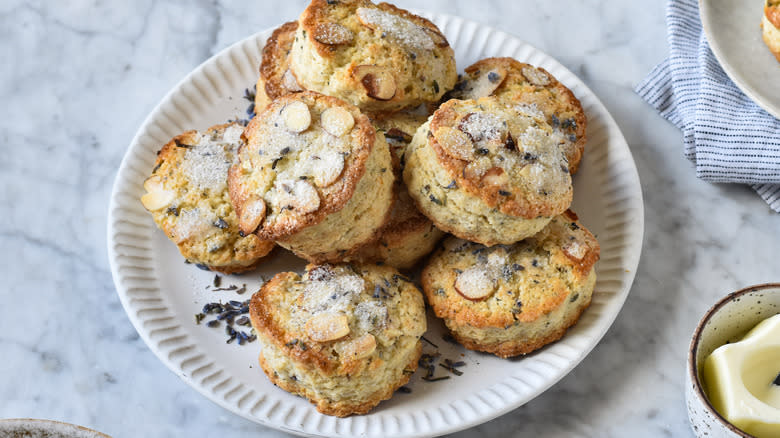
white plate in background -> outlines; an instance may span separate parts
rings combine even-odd
[[[704,31],[712,51],[726,73],[739,88],[756,103],[776,118],[780,118],[780,64],[762,40],[760,24],[763,16],[764,0],[699,0],[700,15]]]
[[[509,56],[547,69],[578,96],[588,118],[588,141],[579,172],[575,177],[573,210],[600,241],[602,256],[596,267],[598,278],[591,306],[561,340],[525,357],[508,360],[466,350],[442,340],[444,325],[430,317],[426,338],[437,344],[443,358],[465,361],[464,375],[437,382],[424,382],[417,372],[408,385],[412,393],[399,393],[366,415],[338,418],[319,414],[309,402],[273,386],[257,365],[257,344],[225,344],[225,331],[195,324],[193,316],[209,301],[247,299],[262,281],[282,270],[299,270],[304,264],[285,251],[278,251],[271,261],[250,274],[223,277],[222,285],[247,283],[249,291],[240,296],[228,291],[216,293],[205,290],[215,275],[184,264],[176,248],[156,226],[139,201],[144,179],[151,173],[156,151],[172,137],[188,129],[202,129],[243,115],[248,102],[240,96],[256,82],[262,48],[271,31],[264,31],[231,46],[205,62],[179,83],[148,116],[127,150],[116,179],[109,208],[108,237],[109,258],[117,291],[128,316],[143,340],[162,362],[197,391],[230,411],[261,424],[292,433],[311,436],[432,436],[456,431],[480,424],[526,403],[560,380],[590,352],[610,327],[626,299],[638,265],[644,230],[644,211],[639,178],[630,150],[616,123],[594,94],[573,74],[548,55],[503,32],[453,16],[422,13],[437,24],[453,46],[460,69],[487,56]],[[424,352],[433,348],[424,342]]]

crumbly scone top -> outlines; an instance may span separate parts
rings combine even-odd
[[[366,265],[308,265],[303,276],[291,273],[279,274],[273,281],[279,282],[273,289],[264,291],[261,296],[253,297],[253,306],[258,313],[263,315],[259,329],[273,334],[276,343],[290,350],[290,354],[326,370],[354,371],[356,361],[364,364],[388,359],[401,337],[419,338],[426,329],[422,296],[411,282],[391,268]]]
[[[318,223],[329,213],[340,210],[352,196],[357,182],[365,171],[364,165],[374,144],[376,134],[368,120],[357,108],[338,99],[311,92],[305,92],[282,97],[274,102],[251,121],[244,134],[247,143],[239,152],[239,162],[231,170],[230,186],[232,199],[236,205],[244,234],[257,230],[259,236],[264,233],[276,237],[291,233],[304,226]]]
[[[576,215],[568,211],[564,214],[557,216],[536,236],[511,245],[498,245],[490,247],[452,237],[445,240],[442,247],[431,259],[423,274],[423,283],[426,294],[438,317],[454,318],[472,325],[486,327],[500,327],[519,322],[530,322],[558,307],[566,299],[576,301],[578,297],[568,295],[586,279],[599,257],[600,247],[595,237],[576,220]]]
[[[435,151],[440,162],[452,177],[452,181],[440,182],[444,187],[458,187],[478,196],[489,205],[506,214],[529,218],[559,214],[567,209],[572,200],[572,182],[565,154],[558,148],[553,131],[543,118],[528,112],[524,107],[505,103],[492,98],[482,98],[477,100],[451,100],[443,104],[434,114],[431,120],[428,141]]]
[[[566,151],[572,173],[576,172],[586,140],[586,117],[579,101],[570,90],[543,68],[520,62],[512,58],[505,57],[483,59],[467,67],[452,91],[447,96],[458,99],[477,99],[482,97],[493,96],[516,104],[518,108],[537,117],[544,118],[553,129],[555,139]]]
[[[228,170],[241,143],[240,137],[244,127],[236,123],[214,127],[205,132],[191,131],[177,137],[164,148],[151,177],[145,181],[144,186],[147,192],[142,198],[142,202],[147,209],[154,212],[165,209],[166,213],[176,217],[168,231],[175,243],[180,243],[192,238],[208,236],[221,230],[229,228],[234,220],[229,206],[220,206],[226,187]],[[225,244],[215,242],[213,248],[214,252]],[[201,199],[214,199],[204,204]]]

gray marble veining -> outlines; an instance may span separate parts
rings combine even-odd
[[[116,170],[138,126],[163,95],[198,64],[238,39],[297,17],[306,1],[86,1],[52,2],[3,0],[0,4],[0,94],[3,104],[0,130],[3,152],[0,156],[0,248],[2,314],[0,320],[0,416],[49,418],[85,425],[119,437],[215,436],[287,436],[245,420],[213,404],[175,377],[145,346],[125,316],[113,287],[106,254],[107,204]],[[639,169],[645,198],[646,230],[642,260],[629,298],[608,334],[580,365],[548,391],[521,408],[455,436],[469,438],[485,436],[622,437],[690,436],[683,399],[683,370],[689,338],[698,318],[717,298],[734,289],[756,283],[779,281],[780,219],[751,191],[743,186],[709,184],[696,179],[690,164],[683,158],[681,135],[632,92],[633,87],[667,52],[663,1],[637,4],[620,0],[584,0],[579,2],[398,0],[398,6],[444,12],[483,22],[520,37],[561,61],[584,80],[612,112],[628,141]]]

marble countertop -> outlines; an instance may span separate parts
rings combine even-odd
[[[138,126],[166,92],[198,64],[236,40],[296,17],[307,2],[298,0],[280,2],[147,0],[46,2],[0,1],[0,93],[3,103],[0,131],[4,152],[0,161],[0,236],[3,310],[0,325],[0,418],[27,417],[54,419],[84,425],[119,437],[220,436],[243,437],[278,437],[286,434],[252,423],[217,406],[180,381],[145,346],[126,317],[115,292],[107,260],[106,237],[107,204],[117,168]],[[624,132],[638,166],[645,199],[646,231],[640,268],[625,306],[600,344],[567,376],[543,394],[517,410],[454,436],[573,436],[624,437],[691,436],[683,398],[684,366],[690,335],[703,312],[722,295],[747,285],[780,281],[776,260],[780,243],[780,217],[746,186],[710,184],[696,179],[691,164],[683,158],[681,133],[661,118],[631,90],[667,52],[664,1],[644,2],[641,9],[624,0],[585,0],[577,2],[498,1],[398,0],[397,5],[461,15],[516,35],[563,62],[601,98]]]

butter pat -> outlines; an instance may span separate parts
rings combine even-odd
[[[703,375],[707,394],[712,405],[727,421],[746,432],[759,438],[768,437],[780,437],[780,313],[757,324],[741,341],[719,347],[705,361]]]

